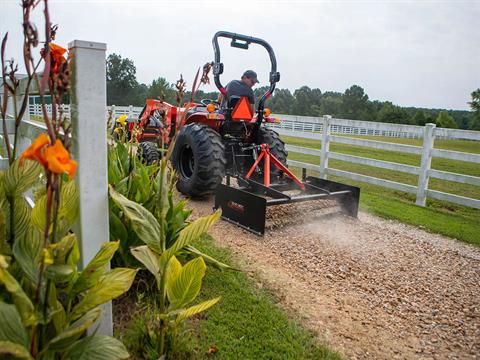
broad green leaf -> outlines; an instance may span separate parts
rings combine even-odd
[[[177,253],[177,252],[193,242],[198,239],[209,230],[212,225],[219,219],[222,211],[218,210],[208,216],[205,216],[197,219],[191,223],[181,231],[177,239],[172,246],[162,253],[160,263],[160,267],[163,269],[171,257]]]
[[[196,298],[200,291],[204,274],[205,276],[206,267],[205,263],[201,257],[192,260],[185,264],[178,275],[172,283],[166,283],[167,296],[170,302],[169,310],[174,310],[182,308],[189,304]]]
[[[38,280],[38,274],[41,258],[43,243],[42,235],[36,228],[32,228],[28,233],[23,236],[17,238],[13,247],[13,255],[25,274],[32,283],[36,284]]]
[[[224,263],[223,263],[216,259],[200,251],[193,246],[189,245],[185,247],[185,250],[195,255],[200,256],[202,257],[207,264],[212,265],[220,270],[234,270],[241,271],[238,269],[232,268],[232,267]]]
[[[46,218],[46,208],[47,196],[48,195],[44,194],[40,196],[39,196],[37,200],[35,201],[35,205],[31,213],[31,218],[32,222],[39,230],[43,232],[45,230]]]
[[[72,180],[64,184],[61,189],[61,203],[59,211],[59,216],[65,219],[67,223],[66,225],[69,226],[76,220],[79,212],[79,190],[77,184]]]
[[[28,346],[28,340],[26,331],[24,326],[22,323],[20,315],[15,305],[5,303],[0,300],[0,341],[9,341],[21,345]]]
[[[54,244],[50,245],[54,251],[54,256],[55,264],[63,265],[68,264],[75,268],[79,258],[78,249],[76,236],[73,232],[63,237],[61,240]]]
[[[83,314],[99,305],[111,300],[125,293],[130,287],[135,277],[137,270],[125,268],[115,268],[102,276],[98,282],[86,292],[83,298],[74,308],[70,316],[72,320],[74,320],[82,316]]]
[[[65,354],[63,360],[109,360],[126,359],[130,356],[124,345],[118,340],[112,337],[106,336],[90,336],[76,342]]]
[[[64,328],[66,324],[66,314],[65,310],[63,306],[58,299],[57,294],[57,289],[55,286],[51,286],[48,293],[48,306],[51,312],[51,318],[55,327],[56,333],[61,332]]]
[[[72,289],[72,294],[75,295],[88,289],[98,282],[98,279],[104,274],[105,268],[109,263],[119,246],[119,242],[117,241],[115,242],[109,242],[102,244],[101,248],[98,252],[85,268],[80,274],[74,285]]]
[[[166,270],[165,279],[167,295],[170,299],[174,297],[174,295],[171,290],[173,285],[180,274],[181,274],[182,270],[182,266],[175,256],[172,256],[167,266]]]
[[[175,320],[176,324],[178,324],[190,317],[194,315],[204,311],[217,303],[220,299],[220,297],[218,297],[213,299],[205,301],[197,305],[195,305],[179,312]]]
[[[13,163],[8,169],[5,173],[4,180],[4,185],[5,193],[11,196],[21,195],[23,193],[35,184],[39,177],[42,172],[42,166],[37,162],[28,160],[24,161],[22,165],[20,165],[20,160],[16,159]]]
[[[58,222],[59,226],[58,229],[61,235],[68,231],[78,216],[79,210],[79,191],[75,181],[69,181],[61,186],[60,205],[58,213]],[[45,216],[46,212],[47,195],[46,193],[40,196],[39,196],[35,203],[35,206],[32,211],[32,222],[42,231],[44,231],[46,218]]]
[[[110,186],[109,192],[112,199],[121,209],[126,217],[130,220],[133,229],[140,239],[154,251],[161,252],[159,238],[160,240],[160,227],[158,222],[152,214],[142,206],[128,199],[114,190]]]
[[[68,282],[71,278],[71,277],[74,272],[73,268],[69,265],[50,265],[45,269],[46,275],[47,278],[53,280],[56,284]]]
[[[23,237],[28,232],[30,228],[30,224],[31,214],[32,210],[24,198],[19,196],[15,198],[14,203],[14,238]]]
[[[20,314],[22,321],[25,326],[29,326],[35,323],[36,319],[34,311],[34,307],[29,297],[25,293],[17,281],[4,267],[0,267],[0,281],[5,287],[9,293],[11,293],[14,302]]]
[[[110,210],[109,217],[110,240],[113,241],[118,241],[122,244],[128,241],[128,234],[127,230],[125,226],[118,216],[113,212],[115,211]]]
[[[145,245],[134,248],[130,250],[133,256],[143,264],[147,269],[149,271],[156,277],[157,283],[160,281],[159,260],[159,255],[151,250],[148,246]]]
[[[56,350],[65,349],[82,336],[87,329],[88,329],[101,317],[102,310],[98,307],[91,310],[72,324],[62,332],[52,339],[48,345],[49,350]]]
[[[7,232],[6,217],[3,211],[3,207],[0,203],[0,253],[3,254],[7,255],[11,254],[11,249],[9,243],[8,245],[7,236]],[[0,194],[1,198],[2,194]]]
[[[7,341],[0,341],[0,358],[10,359],[12,355],[14,358],[28,360],[33,360],[29,352],[24,346],[14,343]]]

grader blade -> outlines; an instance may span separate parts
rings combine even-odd
[[[314,219],[319,212],[323,215],[340,212],[353,217],[357,217],[360,189],[356,187],[314,177],[306,177],[302,183],[305,189],[299,190],[298,185],[291,181],[278,184],[272,184],[268,187],[255,181],[242,179],[238,187],[220,184],[215,192],[215,208],[222,208],[222,218],[258,235],[264,235],[266,229],[287,225],[303,223]]]

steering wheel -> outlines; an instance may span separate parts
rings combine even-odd
[[[218,101],[209,99],[203,99],[199,102],[203,105],[206,106],[210,104],[211,103],[216,104],[214,105],[220,106],[220,103]]]

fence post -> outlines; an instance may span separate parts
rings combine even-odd
[[[100,248],[101,244],[109,241],[109,219],[107,165],[107,147],[105,110],[106,106],[106,70],[105,66],[106,56],[106,44],[86,41],[75,40],[69,44],[69,48],[73,53],[73,68],[71,113],[73,127],[74,155],[79,163],[77,180],[80,188],[80,214],[78,226],[79,243],[81,254],[81,264],[82,268],[86,266]],[[112,306],[110,301],[103,306],[103,315],[99,322],[98,334],[107,335],[113,335],[112,312]]]
[[[426,191],[428,188],[429,177],[428,174],[431,166],[431,158],[432,160],[431,152],[433,148],[434,142],[434,130],[436,125],[432,123],[427,123],[424,128],[423,144],[423,148],[421,158],[420,170],[418,180],[416,200],[416,205],[424,207],[426,204]]]
[[[133,105],[129,105],[129,117],[132,117],[133,115]]]
[[[320,177],[323,179],[327,179],[328,159],[329,145],[330,139],[331,121],[330,123],[332,117],[329,115],[324,115],[323,118],[322,142],[321,145],[320,168]]]

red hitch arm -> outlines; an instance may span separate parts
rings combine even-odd
[[[260,146],[262,150],[261,151],[255,162],[248,172],[245,178],[249,179],[257,167],[262,158],[265,158],[264,165],[264,186],[270,187],[270,160],[276,168],[282,171],[289,177],[303,190],[305,190],[305,185],[284,165],[269,151],[268,144],[261,144]]]

